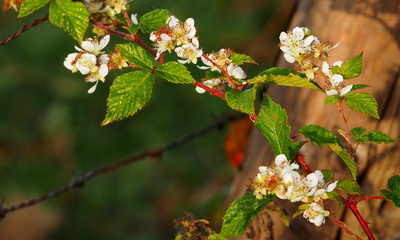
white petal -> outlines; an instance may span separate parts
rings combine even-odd
[[[104,36],[102,40],[100,42],[99,46],[99,50],[101,50],[109,43],[110,39],[110,35],[105,35],[107,36]]]
[[[287,40],[287,33],[285,32],[281,32],[279,38],[281,43],[282,42]]]
[[[88,90],[88,93],[91,94],[94,92],[95,92],[95,91],[97,87],[98,81],[97,81],[95,85]]]
[[[309,173],[305,179],[306,183],[309,187],[315,187],[318,183],[318,176],[314,173],[310,173],[310,175]]]
[[[293,34],[296,38],[296,39],[301,40],[304,38],[304,33],[303,28],[299,27],[295,27],[292,32]]]
[[[352,87],[353,87],[353,85],[349,85],[345,87],[340,91],[340,95],[342,96],[346,94],[351,91]]]
[[[328,96],[337,95],[338,95],[338,91],[334,89],[333,89],[326,91],[326,93]]]
[[[338,86],[343,82],[343,76],[338,74],[334,74],[330,79],[331,82],[333,86],[337,87]]]
[[[330,69],[328,68],[330,68],[328,63],[325,61],[322,63],[322,72],[326,74],[329,74],[330,73]]]
[[[316,170],[314,173],[316,174],[319,180],[319,182],[322,182],[324,179],[324,177],[321,171],[320,170]]]
[[[157,38],[157,35],[156,37],[155,32],[153,32],[150,34],[150,38],[149,39],[154,42]]]
[[[132,14],[131,17],[132,22],[136,25],[140,24],[138,23],[137,14]]]
[[[206,90],[198,86],[196,86],[195,90],[200,94],[202,94],[206,92]]]
[[[336,188],[338,181],[336,181],[328,185],[328,187],[326,189],[327,192],[331,192],[332,191]]]
[[[81,45],[81,46],[84,50],[88,52],[92,52],[93,51],[95,47],[93,43],[90,41],[83,41]]]
[[[333,66],[337,66],[341,67],[341,66],[343,63],[343,61],[337,61],[333,63]]]
[[[314,197],[318,197],[321,196],[327,192],[325,189],[319,189],[315,192]]]
[[[288,161],[285,155],[284,154],[280,154],[276,156],[275,159],[275,163],[278,167],[279,166],[288,162]]]
[[[296,61],[295,57],[289,54],[286,54],[285,52],[284,57],[286,60],[287,61],[290,63],[294,63]]]
[[[312,35],[310,36],[308,36],[304,41],[304,46],[308,46],[311,45],[311,44],[314,40],[314,36]]]
[[[265,175],[267,172],[268,168],[265,166],[261,166],[258,168],[260,173],[263,175]]]
[[[106,64],[101,64],[98,71],[100,76],[104,78],[108,73],[109,72],[108,67]]]
[[[191,40],[192,44],[194,47],[194,48],[198,49],[199,47],[199,41],[197,37],[193,37]]]
[[[325,217],[321,214],[317,216],[314,220],[314,224],[317,226],[321,226],[325,221]]]
[[[163,32],[160,36],[161,40],[166,42],[172,39],[171,38],[171,37],[164,33]]]
[[[244,71],[243,71],[241,67],[240,67],[235,64],[232,63],[228,65],[227,70],[230,75],[233,76],[238,79],[242,79],[246,77],[246,75]]]

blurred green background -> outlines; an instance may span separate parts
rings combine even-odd
[[[29,30],[8,44],[0,47],[0,196],[8,206],[36,197],[60,187],[70,181],[74,175],[130,157],[149,149],[163,145],[211,124],[220,116],[231,112],[223,101],[208,94],[197,94],[192,85],[176,85],[157,79],[151,101],[136,116],[102,127],[98,126],[105,116],[108,90],[113,80],[122,71],[111,71],[105,84],[100,83],[93,95],[86,94],[92,84],[83,82],[84,78],[80,73],[73,74],[63,66],[64,58],[74,51],[75,42],[68,34],[48,21]],[[210,219],[214,227],[218,228],[223,212],[224,199],[229,191],[229,185],[235,172],[226,159],[223,148],[226,130],[217,130],[164,154],[159,161],[143,160],[124,168],[93,179],[81,189],[67,193],[40,205],[9,214],[0,224],[0,239],[144,239],[173,239],[175,232],[172,219],[184,216],[185,211],[193,212],[197,217]],[[233,48],[236,52],[249,54],[259,62],[258,66],[243,66],[250,76],[273,64],[279,33],[284,28],[285,20],[282,16],[282,1],[214,0],[191,1],[187,0],[135,0],[130,3],[132,13],[143,14],[157,8],[166,8],[181,20],[191,17],[195,19],[200,42],[205,52],[217,51],[221,48]],[[44,16],[48,7],[22,19],[17,19],[15,11],[0,12],[0,40],[7,37],[24,25]],[[124,41],[112,36],[106,51],[114,50],[114,45]],[[87,33],[87,37],[94,37],[90,29]]]

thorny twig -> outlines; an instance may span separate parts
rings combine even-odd
[[[119,169],[137,161],[150,157],[156,158],[160,156],[164,153],[206,134],[212,130],[221,128],[229,122],[237,120],[246,115],[240,114],[232,114],[216,120],[214,123],[198,131],[176,140],[163,146],[145,151],[131,158],[98,168],[81,174],[75,177],[66,185],[58,189],[34,199],[29,200],[13,206],[7,207],[4,206],[4,201],[0,199],[0,220],[4,218],[8,213],[23,209],[24,208],[35,205],[58,196],[71,190],[80,188],[88,181],[94,177]]]
[[[11,35],[11,36],[0,41],[0,46],[3,45],[8,44],[8,43],[16,38],[25,31],[32,27],[40,24],[49,19],[49,15],[48,14],[44,17],[36,20],[31,23],[25,25],[20,29]]]

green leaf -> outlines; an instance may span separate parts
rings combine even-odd
[[[246,88],[240,91],[232,90],[227,91],[225,95],[227,103],[232,109],[245,113],[253,115],[255,114],[255,107],[254,102],[256,97],[258,85],[253,85],[249,88]]]
[[[337,154],[338,154],[341,159],[342,159],[349,170],[351,174],[351,176],[355,179],[357,175],[357,167],[355,161],[355,159],[350,155],[349,155],[348,151],[338,144],[329,144],[328,147]]]
[[[140,25],[132,24],[131,24],[128,29],[129,33],[131,33],[133,35],[137,34],[138,31],[140,27]]]
[[[325,97],[324,104],[325,105],[334,104],[340,102],[341,98],[340,96],[336,95],[333,95]]]
[[[344,190],[345,191],[351,194],[363,194],[363,192],[361,188],[357,182],[353,179],[344,179],[340,181],[339,181],[336,187],[338,189]]]
[[[194,83],[195,81],[185,66],[177,62],[167,62],[157,67],[156,71],[155,72],[160,76],[170,82],[175,83],[187,84]]]
[[[302,127],[299,131],[299,135],[300,134],[307,138],[311,140],[312,143],[318,146],[327,146],[331,144],[336,144],[341,145],[341,144],[339,140],[335,135],[335,134],[328,130],[318,125],[313,124]]]
[[[358,128],[354,128],[350,130],[350,133],[356,142],[359,142],[357,141],[362,140],[362,136],[366,131],[366,129],[361,127],[356,127]],[[362,142],[364,142],[363,140]]]
[[[234,201],[227,210],[223,218],[223,222],[221,232],[221,234],[228,236],[237,237],[241,236],[251,221],[265,206],[277,197],[274,195],[267,195],[262,199],[258,201],[252,192],[247,192],[244,196]]]
[[[362,137],[367,139],[367,142],[383,143],[387,143],[394,142],[395,140],[386,134],[380,131],[374,130],[364,134]]]
[[[353,178],[355,178],[357,174],[357,169],[355,161],[353,157],[349,155],[346,149],[344,149],[338,138],[330,131],[318,125],[313,124],[305,126],[299,130],[299,133],[309,139],[314,144],[318,146],[327,146],[338,155],[343,160],[345,164],[348,168]]]
[[[138,45],[133,43],[128,43],[126,44],[117,44],[117,46],[121,51],[123,55],[128,61],[129,62],[137,66],[147,70],[150,71],[153,69],[153,63],[152,59],[149,55],[145,49]]]
[[[348,106],[355,111],[357,111],[365,114],[370,115],[378,119],[379,119],[378,111],[377,110],[378,106],[376,101],[370,94],[366,93],[351,92],[344,95],[344,97],[345,101]]]
[[[108,98],[107,109],[107,114],[105,118],[101,124],[103,126],[115,121],[123,119],[133,115],[144,106],[146,102],[150,99],[154,83],[154,76],[150,73],[142,70],[138,70],[121,75],[116,78],[113,83],[110,89],[110,93]]]
[[[341,67],[337,66],[334,66],[332,69],[332,73],[334,74],[338,74],[342,75],[344,79],[349,79],[357,77],[361,74],[362,68],[362,54],[363,56],[362,52],[361,54],[353,58],[349,59],[342,64]]]
[[[351,90],[352,91],[361,89],[366,88],[371,86],[364,84],[354,84]]]
[[[331,182],[333,179],[334,175],[333,171],[325,169],[326,170],[323,170],[321,171],[324,177],[326,183],[327,182]]]
[[[292,140],[290,138],[290,127],[287,122],[287,114],[285,110],[266,95],[264,95],[264,102],[256,121],[254,125],[257,127],[271,145],[275,155],[284,154],[289,160],[291,154],[289,149],[292,144]]]
[[[249,83],[273,84],[287,86],[302,87],[309,88],[322,91],[320,87],[314,82],[307,79],[304,74],[302,74],[290,69],[276,67],[272,68],[266,70],[262,72],[257,76],[246,81]]]
[[[89,24],[89,14],[82,2],[74,2],[70,0],[54,0],[50,5],[49,12],[49,16],[50,22],[59,27],[62,28],[70,34],[73,38],[79,42],[81,42],[84,36]]]
[[[166,20],[171,16],[171,14],[168,10],[164,9],[157,9],[143,15],[140,19],[139,25],[143,32],[147,33],[151,33],[152,31],[156,31],[166,24]]]
[[[334,200],[336,200],[339,204],[339,205],[340,208],[344,207],[344,204],[339,194],[335,191],[330,191],[332,192],[327,192],[327,194],[329,198],[329,199]]]
[[[257,62],[251,58],[251,57],[244,54],[232,53],[232,55],[228,58],[232,60],[234,64],[239,65],[243,64],[244,63],[248,63],[257,64]]]
[[[52,0],[26,0],[21,4],[18,16],[18,18],[24,17],[43,7],[44,6]]]
[[[390,190],[391,191],[385,190],[381,190],[380,193],[382,195],[388,200],[393,202],[397,208],[400,208],[400,177],[399,175],[395,175],[388,180],[388,184],[387,185]]]

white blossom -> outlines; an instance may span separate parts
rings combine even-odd
[[[304,211],[303,216],[305,218],[310,222],[315,224],[317,226],[321,226],[324,222],[325,224],[325,217],[329,215],[329,212],[324,209],[322,205],[319,204],[314,202],[309,205],[309,208],[308,208]]]
[[[301,60],[299,57],[302,54],[306,54],[312,51],[311,44],[319,39],[310,34],[310,32],[308,28],[297,27],[292,30],[292,32],[287,33],[282,31],[279,37],[280,41],[280,48],[284,54],[284,58],[290,63]]]

